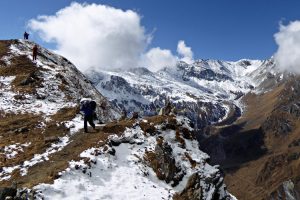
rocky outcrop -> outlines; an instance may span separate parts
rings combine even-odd
[[[157,176],[160,180],[165,180],[166,183],[170,183],[172,180],[172,185],[173,187],[177,185],[182,179],[184,175],[184,173],[182,172],[180,167],[176,165],[176,163],[175,159],[172,154],[172,149],[170,145],[161,138],[158,138],[157,141],[154,152],[146,152],[146,156],[145,159],[150,167],[154,170]]]
[[[180,193],[175,194],[173,198],[175,200],[183,200],[187,199],[192,200],[197,200],[201,199],[202,195],[202,193],[200,183],[200,177],[198,173],[196,173],[191,176],[190,177],[186,186],[185,185],[185,189]]]
[[[221,177],[219,173],[216,173],[214,177],[207,177],[203,176],[202,177],[200,173],[195,173],[189,177],[187,184],[182,192],[178,193],[175,194],[173,198],[175,200],[197,200],[218,199],[222,200],[231,199],[233,198],[226,192],[226,188],[223,183],[223,179]]]

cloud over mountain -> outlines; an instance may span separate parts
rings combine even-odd
[[[145,65],[146,66],[153,71],[156,71],[164,67],[169,66],[174,66],[176,63],[178,59],[177,57],[173,55],[171,51],[167,49],[161,49],[157,47],[158,48],[153,48],[148,51],[144,56],[144,59],[141,60],[141,65]]]
[[[33,32],[37,32],[40,37],[45,41],[55,43],[56,47],[55,51],[71,60],[82,72],[92,67],[95,69],[102,69],[125,68],[143,66],[155,71],[163,67],[175,65],[179,58],[169,50],[158,47],[152,48],[146,51],[151,42],[152,35],[146,33],[146,29],[141,23],[141,17],[137,12],[130,10],[123,10],[108,6],[99,4],[88,4],[72,3],[71,5],[60,10],[53,15],[49,16],[43,15],[29,21],[28,26]],[[182,60],[188,62],[192,62],[193,54],[190,47],[186,46],[184,41],[179,41],[177,50]]]
[[[300,73],[300,21],[293,21],[295,22],[291,22],[287,25],[280,24],[280,31],[274,35],[276,43],[277,43],[278,47],[278,49],[274,56],[277,65],[282,71],[286,71]]]
[[[191,47],[186,46],[185,42],[182,40],[181,39],[178,43],[177,47],[177,51],[180,56],[182,57],[181,60],[187,62],[189,64],[193,63],[193,53],[191,49]]]
[[[121,68],[127,66],[132,66],[136,65],[141,53],[147,45],[151,37],[145,34],[145,29],[140,23],[141,17],[136,13],[130,10],[125,11],[108,6],[93,4],[86,4],[72,3],[70,6],[60,10],[53,16],[40,16],[36,19],[32,19],[29,23],[29,27],[35,32],[36,30],[44,41],[57,43],[57,52],[65,56],[71,60],[82,70],[92,67],[109,68]]]

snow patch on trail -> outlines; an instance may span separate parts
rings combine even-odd
[[[79,170],[75,170],[76,165],[83,165],[83,162],[75,163],[71,163],[70,167],[63,175],[60,179],[55,180],[53,185],[42,184],[34,188],[42,192],[41,196],[45,199],[63,199],[67,200],[92,199],[118,199],[127,200],[142,199],[146,200],[151,199],[160,199],[165,196],[167,200],[172,193],[166,184],[163,188],[158,181],[154,182],[143,175],[136,163],[140,160],[132,155],[130,144],[122,144],[116,148],[116,152],[115,156],[108,154],[103,154],[93,159],[98,163],[92,166],[92,168],[87,170],[85,174]]]
[[[81,115],[79,114],[77,114],[75,118],[70,121],[64,122],[65,126],[68,128],[70,128],[70,134],[72,135],[77,132],[81,129],[83,128],[83,122],[82,122],[83,120]]]
[[[3,149],[3,153],[0,153],[1,154],[6,155],[4,156],[8,159],[12,159],[16,157],[16,156],[19,152],[23,152],[24,151],[23,148],[26,147],[27,147],[31,145],[31,142],[27,142],[29,143],[25,143],[23,144],[17,143],[10,145],[4,147]]]

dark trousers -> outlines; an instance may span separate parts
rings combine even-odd
[[[87,122],[89,122],[90,126],[92,126],[95,130],[95,125],[93,121],[93,115],[85,115],[84,118],[84,128],[85,132],[88,132]]]

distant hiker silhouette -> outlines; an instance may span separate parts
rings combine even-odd
[[[87,122],[92,126],[95,131],[95,125],[93,121],[94,118],[96,113],[95,114],[96,106],[96,102],[90,99],[84,98],[80,101],[80,112],[81,110],[84,114],[84,129],[87,134],[88,131]]]
[[[34,45],[33,50],[32,48],[33,57],[33,61],[35,61],[37,57],[38,49],[37,45]]]
[[[28,34],[25,30],[24,35],[24,39],[27,40],[29,39],[29,32]]]

